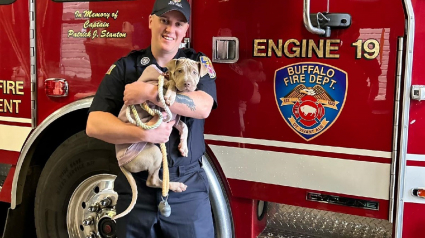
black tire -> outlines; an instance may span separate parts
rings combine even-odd
[[[66,222],[67,209],[70,198],[78,185],[83,181],[89,177],[98,174],[118,174],[120,170],[116,162],[114,146],[99,140],[88,137],[85,133],[85,131],[81,131],[68,139],[56,149],[47,162],[41,174],[36,191],[35,204],[35,225],[38,238],[69,238],[68,234]]]

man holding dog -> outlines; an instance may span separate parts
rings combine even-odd
[[[171,181],[182,182],[188,186],[185,192],[179,193],[170,192],[168,202],[172,209],[171,217],[163,217],[158,210],[158,205],[161,200],[161,189],[146,187],[147,170],[134,175],[139,191],[137,203],[133,210],[126,216],[117,220],[117,238],[149,238],[164,237],[171,238],[175,237],[186,238],[214,238],[214,232],[210,202],[208,181],[205,173],[201,167],[202,163],[201,159],[205,151],[203,132],[204,126],[204,120],[216,106],[215,72],[209,59],[201,53],[197,53],[191,49],[179,49],[180,44],[188,29],[190,16],[190,7],[187,0],[176,1],[170,0],[156,0],[152,13],[149,17],[149,28],[151,32],[151,46],[146,49],[132,52],[126,57],[121,58],[109,69],[99,87],[91,107],[86,130],[88,135],[114,144],[133,143],[144,141],[154,143],[166,143]],[[179,132],[173,129],[174,121],[163,123],[156,129],[145,130],[130,124],[126,124],[119,120],[117,116],[123,104],[130,105],[149,101],[157,103],[158,92],[157,87],[151,84],[142,82],[136,82],[147,66],[154,64],[164,72],[168,71],[164,66],[173,59],[188,58],[202,63],[208,70],[207,75],[200,75],[200,80],[196,91],[178,94],[175,102],[170,108],[173,113],[179,114],[188,127],[188,143],[189,153],[188,157],[181,157],[178,147],[180,140]],[[116,208],[118,214],[129,205],[131,198],[131,189],[125,177],[120,173],[116,179],[114,186],[119,196]]]

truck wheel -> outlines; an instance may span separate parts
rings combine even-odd
[[[115,214],[115,206],[118,196],[113,189],[113,185],[116,175],[120,171],[115,157],[114,146],[89,137],[82,131],[70,137],[56,149],[47,162],[42,172],[38,183],[35,200],[35,225],[38,238],[73,238],[100,237],[115,238],[115,224],[111,219]]]

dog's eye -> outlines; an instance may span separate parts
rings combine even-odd
[[[180,69],[176,71],[179,73],[182,73],[183,71],[184,70]]]
[[[198,75],[198,73],[195,69],[193,72],[194,75]]]

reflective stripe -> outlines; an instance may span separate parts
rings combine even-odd
[[[29,118],[24,118],[8,117],[4,117],[0,116],[0,121],[11,122],[26,123],[30,123],[28,124],[32,123],[32,120]]]
[[[11,125],[0,125],[0,149],[5,150],[14,151],[18,152],[21,151],[23,145],[28,136],[32,129],[31,127],[9,126]]]
[[[205,134],[205,139],[212,140],[221,141],[236,142],[241,143],[262,145],[298,149],[302,149],[306,150],[328,152],[354,155],[357,155],[386,158],[391,159],[391,152],[370,150],[363,149],[349,148],[319,145],[298,143],[277,141],[269,140],[255,139],[238,137],[222,136],[215,135]]]
[[[348,160],[335,158],[266,151],[251,149],[210,145],[223,170],[226,177],[236,179],[300,188],[308,189],[372,198],[389,200],[390,164]]]
[[[406,156],[406,160],[417,161],[425,161],[425,155],[415,154],[407,154]]]

